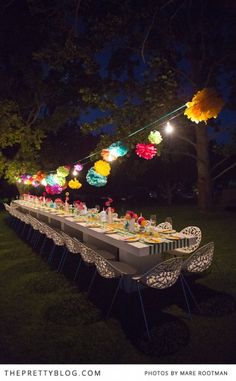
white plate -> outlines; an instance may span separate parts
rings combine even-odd
[[[139,241],[139,238],[134,236],[135,237],[125,237],[122,239],[126,242],[130,243]]]
[[[150,238],[150,239],[147,238],[143,240],[145,242],[143,243],[152,244],[156,244],[164,242],[165,240],[161,238],[155,238],[157,239],[153,238],[155,239]]]

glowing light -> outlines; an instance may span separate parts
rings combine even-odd
[[[166,134],[172,134],[174,130],[173,126],[168,122],[167,123],[165,129]]]
[[[72,173],[73,176],[77,176],[78,175],[78,171],[74,169]]]
[[[41,180],[41,184],[44,186],[47,186],[47,182],[45,178]]]
[[[107,156],[106,161],[111,162],[115,160],[116,160],[117,157],[110,152],[109,152]]]

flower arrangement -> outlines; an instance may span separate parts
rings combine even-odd
[[[127,220],[134,219],[136,220],[138,217],[136,213],[132,211],[126,211],[125,217]]]
[[[140,216],[137,221],[138,223],[141,227],[145,227],[147,225],[147,221],[144,217]]]
[[[59,205],[63,204],[63,202],[61,198],[56,198],[54,201],[55,203]]]
[[[115,209],[110,207],[110,205],[107,209],[106,207],[106,211],[107,215],[110,209],[111,213],[114,213],[115,211]]]
[[[74,205],[76,209],[81,210],[85,209],[84,208],[84,205],[82,201],[78,200],[76,200],[75,202],[74,200]]]
[[[187,108],[184,113],[187,117],[187,118],[196,123],[202,122],[202,121],[206,122],[207,120],[212,118],[216,118],[223,107],[224,103],[223,99],[219,96],[214,88],[206,88],[202,90],[197,92],[194,96],[191,101],[186,104]]]
[[[109,207],[113,201],[113,199],[109,197],[108,196],[108,200],[105,202],[105,206]]]
[[[145,159],[148,160],[152,159],[157,153],[157,150],[154,144],[144,144],[140,143],[136,145],[136,154],[140,157]]]

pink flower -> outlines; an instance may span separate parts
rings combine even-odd
[[[126,216],[125,214],[126,219],[137,219],[138,218],[137,214],[132,211],[126,211]]]
[[[59,198],[56,198],[55,200],[55,204],[56,203],[60,204],[64,202]]]
[[[113,201],[113,199],[111,198],[107,198],[109,199],[105,202],[105,206],[108,206],[109,207]]]

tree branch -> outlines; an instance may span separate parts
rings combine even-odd
[[[78,16],[80,5],[82,0],[78,0],[75,13],[75,19],[74,30],[76,36],[77,28],[78,20]]]
[[[157,13],[159,9],[158,5],[153,14],[152,20],[148,28],[142,44],[141,51],[141,56],[143,60],[144,64],[145,63],[145,59],[144,54],[145,45],[152,29],[154,24]],[[160,10],[164,9],[167,6],[175,0],[170,0],[165,3],[165,4],[160,7]]]
[[[228,156],[224,158],[217,163],[211,168],[211,172],[213,172],[216,168],[222,164],[230,158],[230,156]]]
[[[191,140],[189,138],[178,135],[176,135],[175,138],[177,138],[181,140],[185,141],[189,144],[193,146],[195,149],[196,151],[196,144]]]
[[[194,159],[195,160],[197,160],[197,156],[193,154],[186,152],[180,151],[182,152],[176,151],[165,151],[165,153],[167,153],[175,155],[181,155],[190,157]]]
[[[225,60],[229,57],[231,57],[231,54],[228,54],[222,57],[218,60],[213,63],[210,68],[208,72],[208,75],[205,82],[204,87],[207,87],[209,82],[210,82],[210,79],[213,73],[217,66],[218,66]]]
[[[31,110],[27,119],[27,124],[30,126],[32,126],[35,122],[38,116],[40,109],[42,105],[40,105],[42,104],[38,105],[38,107],[34,108]]]
[[[228,171],[236,166],[236,162],[235,162],[232,164],[217,175],[212,179],[213,181],[220,177],[225,173],[228,172]]]
[[[179,74],[184,78],[190,82],[194,87],[194,88],[198,88],[197,87],[196,81],[195,83],[186,73],[179,69],[172,66],[170,66],[170,69],[177,73],[178,74]]]
[[[153,15],[152,20],[147,31],[142,44],[141,51],[141,56],[144,63],[145,63],[145,59],[144,54],[145,44],[148,38],[152,28],[154,24],[155,18],[157,14],[157,12],[159,8],[157,7]]]
[[[203,0],[201,2],[201,19],[200,26],[201,44],[201,48],[202,52],[201,53],[200,66],[200,70],[201,70],[204,64],[205,59],[206,55],[206,49],[204,36],[203,25],[204,7],[205,1]]]

